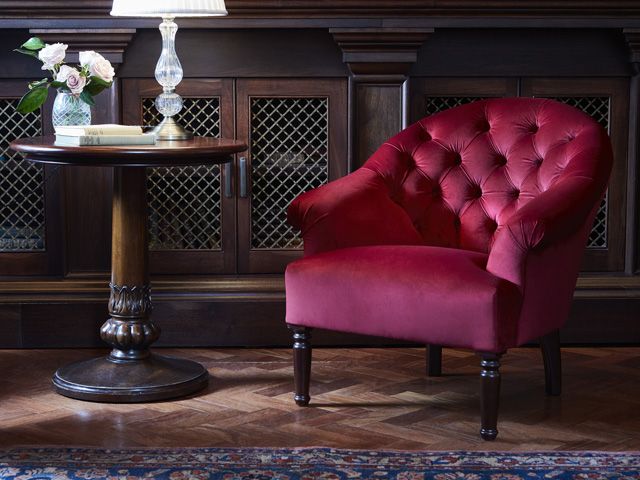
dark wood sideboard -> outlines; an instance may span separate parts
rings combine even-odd
[[[161,345],[289,345],[289,333],[284,325],[284,290],[282,273],[287,262],[301,255],[301,239],[285,222],[286,206],[297,194],[357,169],[384,139],[425,115],[480,98],[507,96],[544,96],[572,104],[596,118],[610,133],[616,154],[610,186],[590,238],[570,320],[561,334],[564,343],[640,344],[639,134],[640,94],[640,2],[632,0],[498,0],[484,3],[476,0],[322,0],[227,0],[228,18],[180,20],[176,46],[186,75],[178,90],[186,102],[180,120],[198,135],[237,138],[249,146],[228,165],[150,168],[147,173],[151,275],[153,281],[154,319],[163,330]],[[156,124],[158,116],[152,101],[160,90],[152,75],[161,45],[156,19],[109,18],[110,0],[6,2],[0,4],[0,191],[0,347],[101,346],[97,330],[107,317],[113,175],[112,168],[40,166],[23,161],[7,147],[14,138],[51,134],[51,101],[39,112],[23,116],[13,110],[29,79],[43,78],[37,62],[10,51],[31,36],[68,43],[71,57],[86,48],[104,53],[117,67],[117,83],[99,96],[93,122]],[[382,340],[317,332],[317,344],[379,344]]]

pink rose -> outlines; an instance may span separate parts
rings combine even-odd
[[[93,51],[84,51],[79,54],[80,63],[83,68],[85,67],[88,69],[90,76],[95,76],[107,82],[112,82],[115,72],[110,62],[97,52]]]
[[[67,65],[61,65],[59,70],[55,78],[56,81],[62,82],[66,82],[69,76],[72,72],[76,72],[78,71],[74,68],[70,67]]]
[[[107,82],[112,82],[115,72],[112,66],[108,60],[101,58],[94,61],[90,67],[90,75],[95,76]]]
[[[80,75],[80,73],[75,69],[71,68],[68,74],[66,81],[67,86],[73,95],[77,95],[81,94],[86,84],[86,78]]]

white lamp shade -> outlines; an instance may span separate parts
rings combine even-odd
[[[220,16],[227,15],[224,0],[113,0],[113,5],[110,14],[114,16],[143,17],[162,17],[166,16],[177,17]]]

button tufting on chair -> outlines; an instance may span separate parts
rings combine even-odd
[[[491,126],[488,120],[484,119],[480,121],[478,125],[478,130],[483,133],[486,133],[490,131],[491,130]]]
[[[611,171],[612,153],[607,133],[593,118],[568,105],[540,98],[505,98],[484,100],[443,111],[403,130],[380,147],[363,166],[351,174],[298,196],[288,208],[288,222],[302,231],[305,257],[290,264],[286,271],[286,321],[294,331],[294,370],[297,404],[308,404],[311,354],[309,328],[317,328],[385,337],[432,345],[474,349],[481,356],[481,436],[490,441],[497,436],[500,356],[510,348],[543,338],[545,358],[559,358],[558,330],[567,318],[584,248]],[[545,362],[547,393],[560,394],[559,363]],[[428,132],[437,133],[437,141],[426,141]],[[524,135],[528,125],[534,137]]]
[[[418,135],[419,139],[424,142],[427,142],[432,140],[432,138],[430,134],[425,130],[421,130]]]

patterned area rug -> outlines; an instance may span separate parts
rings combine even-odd
[[[0,480],[64,480],[69,479],[96,480],[100,479],[119,480],[156,479],[165,480],[235,479],[269,480],[273,479],[288,480],[388,479],[403,480],[432,479],[437,480],[533,480],[539,479],[564,480],[640,480],[640,453],[556,452],[524,453],[357,451],[322,448],[298,449],[125,449],[53,448],[17,448],[0,451]]]

